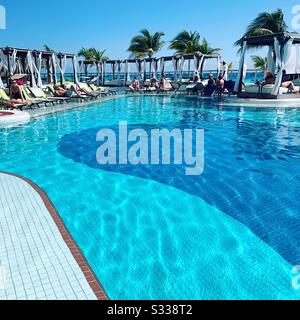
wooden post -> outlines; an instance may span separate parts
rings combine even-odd
[[[88,78],[88,64],[85,64],[84,68],[85,66],[85,77]]]
[[[50,58],[48,55],[46,58],[46,67],[47,71],[48,83],[52,83],[53,82],[53,78],[51,74],[50,67]]]
[[[63,86],[64,85],[63,80],[63,76],[61,70],[60,72],[60,78],[61,86]],[[60,67],[62,70],[62,58],[61,53],[59,56],[59,61]]]
[[[75,82],[76,77],[77,73],[76,75],[75,65],[75,61],[74,60],[75,56],[73,56],[72,59],[73,70],[73,74],[74,84]]]
[[[102,85],[104,86],[105,85],[106,77],[106,73],[105,69],[106,63],[103,63],[103,67],[102,65],[103,71],[103,76]]]
[[[79,61],[79,65],[80,79],[81,83],[83,80],[82,70],[83,62],[81,61]]]
[[[55,65],[52,64],[53,79],[54,86],[55,85],[57,84],[57,80],[56,71]],[[54,64],[57,62],[53,61]],[[52,62],[52,57],[51,60]]]

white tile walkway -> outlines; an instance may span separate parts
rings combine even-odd
[[[63,239],[57,227],[39,194],[27,183],[21,179],[0,173],[0,300],[78,300],[97,299],[83,273]]]

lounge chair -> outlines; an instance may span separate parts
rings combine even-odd
[[[53,104],[53,101],[51,101],[47,99],[35,98],[27,86],[22,86],[21,89],[24,97],[26,101],[30,101],[33,104],[37,105],[39,108],[42,105],[46,106],[50,103]]]
[[[4,89],[0,89],[0,99],[1,99],[6,102],[9,102],[11,100],[10,97],[9,97]],[[22,110],[25,107],[29,105],[25,104],[22,104],[22,103],[20,104],[14,104],[14,106],[18,109]],[[4,108],[8,108],[9,107],[3,106]]]
[[[105,95],[116,95],[117,93],[117,91],[115,90],[110,90],[110,89],[108,90],[102,87],[97,87],[95,84],[89,83],[88,84],[93,91],[97,93],[97,92],[102,94]]]
[[[65,97],[57,97],[53,96],[53,94],[51,90],[49,90],[47,91],[51,93],[47,95],[41,88],[37,87],[31,87],[29,89],[34,98],[47,100],[58,103],[68,102],[72,99],[71,98]]]
[[[187,89],[189,84],[185,84],[187,83],[183,84],[180,84],[178,88],[175,90],[175,94],[186,94],[188,93]]]

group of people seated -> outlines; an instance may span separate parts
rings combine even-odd
[[[210,90],[212,92],[210,95],[217,90],[221,92],[226,92],[225,85],[225,81],[222,74],[215,80],[213,76],[214,75],[210,75],[206,86],[204,86],[200,78],[197,76],[193,77],[187,87],[187,92],[194,92],[192,93],[200,92],[206,89],[209,95]],[[166,80],[166,79],[163,75],[159,81],[154,77],[150,79],[149,84],[146,90],[156,92],[166,92],[171,90],[172,86],[170,82]],[[138,92],[145,89],[141,88],[140,82],[135,76],[129,88],[133,92]]]
[[[287,75],[286,70],[283,70],[283,74],[281,82],[281,87],[289,89],[292,93],[299,93],[299,87],[295,86],[293,82],[291,80],[290,82],[290,77]],[[276,76],[271,72],[267,72],[266,75],[264,82],[264,84],[268,84],[272,85],[275,84],[276,78]]]
[[[154,77],[150,79],[149,85],[150,86],[146,89],[150,91],[164,92],[168,91],[172,88],[170,84],[165,78],[163,75],[160,80],[158,80]],[[129,87],[130,90],[134,92],[135,92],[142,90],[139,79],[138,81],[136,76],[135,75],[134,79]]]

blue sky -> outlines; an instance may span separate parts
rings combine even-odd
[[[57,51],[76,53],[82,47],[96,47],[100,49],[107,49],[107,54],[111,59],[128,57],[126,50],[131,38],[141,29],[145,27],[153,31],[162,31],[166,33],[165,40],[169,41],[180,31],[184,29],[199,31],[201,35],[207,38],[211,46],[223,48],[222,54],[225,59],[237,65],[238,59],[233,42],[241,36],[249,22],[260,12],[274,10],[281,7],[286,15],[286,22],[291,25],[292,16],[291,12],[293,5],[300,4],[300,0],[296,1],[263,0],[245,0],[241,1],[225,0],[204,1],[200,0],[191,0],[187,1],[177,0],[126,1],[117,0],[111,1],[90,0],[86,2],[82,1],[62,0],[43,1],[0,0],[0,4],[6,7],[7,15],[7,30],[0,30],[0,46],[12,46],[36,49],[41,49],[45,43]],[[159,55],[165,55],[171,53],[166,46]]]

